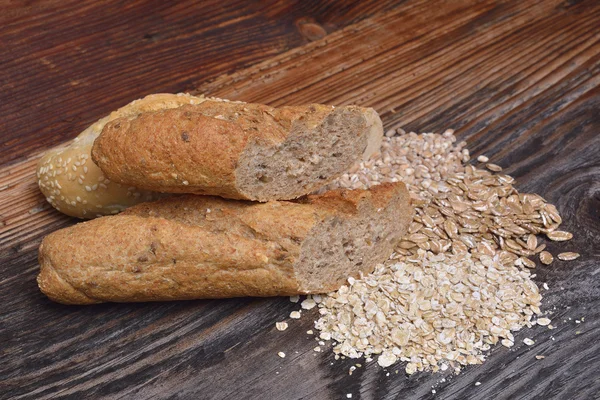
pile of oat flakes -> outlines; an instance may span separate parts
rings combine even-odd
[[[370,361],[374,356],[381,367],[388,367],[399,360],[407,362],[405,369],[408,374],[424,370],[454,369],[458,372],[463,365],[483,363],[485,352],[498,342],[507,347],[514,346],[513,331],[535,324],[551,326],[548,318],[541,317],[541,296],[530,271],[536,266],[535,257],[548,266],[554,258],[537,239],[540,234],[553,241],[567,241],[573,234],[557,230],[562,221],[557,209],[537,194],[520,194],[513,186],[514,180],[484,156],[477,157],[478,168],[468,163],[470,156],[465,142],[457,143],[452,130],[440,134],[414,134],[397,129],[387,132],[380,153],[343,175],[326,189],[341,187],[359,189],[385,182],[403,181],[409,189],[416,212],[408,233],[389,260],[361,279],[349,279],[347,284],[329,295],[308,297],[301,305],[308,310],[318,304],[320,317],[315,323],[319,345],[331,339],[336,357],[365,358]],[[557,255],[562,261],[578,258],[578,253],[566,252]],[[533,341],[526,339],[525,344],[532,345]]]

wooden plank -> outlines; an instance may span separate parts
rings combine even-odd
[[[51,210],[28,213],[43,206],[31,172],[36,157],[0,169],[0,187],[11,185],[0,193],[0,204],[6,225],[0,228],[0,252],[3,262],[0,284],[1,315],[3,354],[10,362],[0,364],[0,392],[16,398],[53,398],[59,395],[76,398],[236,398],[342,398],[349,392],[356,398],[432,398],[432,386],[437,392],[435,398],[594,398],[600,390],[600,291],[595,283],[600,261],[599,242],[600,144],[600,73],[600,4],[591,0],[568,4],[556,1],[446,1],[432,7],[430,2],[414,0],[249,68],[197,86],[199,92],[237,99],[266,102],[275,105],[309,102],[356,103],[375,106],[382,113],[386,127],[398,124],[417,131],[455,127],[476,153],[486,153],[518,179],[518,189],[539,193],[559,207],[566,228],[576,234],[569,246],[583,254],[578,261],[559,262],[537,271],[537,283],[548,282],[551,290],[544,292],[544,309],[552,310],[557,329],[551,331],[540,327],[518,333],[514,349],[496,348],[484,365],[469,368],[459,376],[421,374],[408,378],[392,369],[389,377],[376,364],[357,369],[350,377],[347,372],[352,360],[335,361],[330,353],[313,353],[314,341],[304,334],[316,316],[316,309],[282,333],[274,330],[274,322],[284,319],[295,306],[286,299],[249,299],[77,307],[62,307],[45,300],[34,286],[36,246],[43,234],[73,221]],[[536,340],[532,349],[520,343],[525,336]],[[276,356],[278,350],[289,354],[284,360]],[[565,248],[550,242],[550,251]],[[535,360],[536,353],[546,355],[545,360]],[[583,316],[585,323],[573,323]]]
[[[395,2],[374,0],[360,1],[333,0],[318,2],[279,0],[252,2],[238,0],[178,1],[139,0],[124,2],[114,0],[106,1],[51,0],[30,4],[23,2],[7,2],[0,16],[0,66],[0,102],[2,109],[3,132],[0,144],[0,165],[70,139],[100,117],[138,97],[151,93],[187,91],[193,84],[251,64],[321,37],[372,15],[396,6]]]

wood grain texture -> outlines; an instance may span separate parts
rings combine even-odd
[[[35,151],[74,134],[35,141],[33,129],[20,131],[24,145],[3,146],[0,155],[6,162],[17,149],[22,160],[0,167],[0,272],[0,352],[0,398],[50,398],[339,399],[352,392],[354,399],[436,398],[449,399],[517,399],[521,398],[600,399],[600,159],[600,3],[593,1],[440,1],[410,0],[307,44],[281,54],[265,52],[263,63],[205,82],[181,65],[199,65],[186,55],[173,75],[198,92],[274,105],[316,102],[373,106],[381,112],[386,127],[398,125],[417,131],[438,131],[453,126],[475,155],[484,153],[516,179],[519,190],[538,193],[557,206],[574,240],[564,244],[549,243],[550,252],[574,250],[583,254],[580,259],[537,268],[537,283],[547,282],[551,290],[544,291],[543,310],[550,310],[557,329],[533,328],[518,332],[515,348],[494,348],[484,366],[469,367],[458,376],[422,373],[406,378],[400,365],[387,372],[372,364],[348,374],[351,360],[335,361],[330,352],[314,353],[315,341],[305,334],[317,314],[314,309],[283,332],[274,330],[274,322],[285,319],[296,306],[285,299],[254,299],[66,307],[51,303],[40,294],[35,285],[37,246],[43,234],[75,222],[46,207],[34,181]],[[87,122],[101,116],[97,101],[111,90],[120,91],[119,84],[108,82],[84,90],[91,102],[81,103],[73,114]],[[146,77],[125,91],[123,101],[168,87],[163,81]],[[132,48],[121,48],[114,54],[124,60],[134,57]],[[110,95],[103,107],[116,107],[119,95]],[[191,35],[182,23],[173,35]],[[526,336],[537,341],[532,348],[521,343]],[[319,11],[332,16],[338,12],[325,6]],[[48,99],[39,99],[39,104],[50,107]],[[286,359],[277,358],[277,351],[285,351]]]
[[[4,1],[1,14],[0,72],[3,131],[0,165],[71,138],[100,117],[138,97],[151,93],[187,91],[196,83],[256,62],[316,39],[347,25],[394,6],[392,1],[335,0],[322,2],[286,0],[247,1],[240,0],[170,1],[150,0],[94,2],[73,0],[27,1]]]

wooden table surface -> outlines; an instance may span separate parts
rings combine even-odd
[[[2,0],[0,12],[0,399],[135,399],[158,398],[197,399],[341,399],[351,392],[354,399],[436,398],[445,399],[600,399],[600,2],[570,0],[494,1],[490,0],[322,1],[273,0],[252,2],[240,0],[180,1]],[[350,360],[335,361],[331,352],[314,353],[315,342],[305,334],[317,314],[316,309],[281,333],[273,326],[297,307],[286,298],[201,301],[142,304],[105,304],[85,307],[63,306],[50,302],[36,289],[37,248],[43,235],[77,221],[51,209],[37,189],[34,168],[40,152],[76,136],[85,127],[108,112],[149,93],[182,91],[277,105],[313,102],[373,106],[380,112],[386,127],[400,126],[407,130],[440,132],[453,127],[475,155],[484,153],[517,179],[518,190],[538,193],[559,207],[566,229],[576,234],[572,242],[549,245],[551,251],[579,251],[581,259],[537,268],[536,283],[547,282],[550,289],[544,292],[543,310],[551,310],[556,330],[539,327],[518,331],[514,348],[494,347],[484,365],[469,367],[461,375],[420,373],[407,378],[401,364],[385,371],[372,363],[349,374]],[[526,336],[537,341],[531,348],[521,342]],[[289,355],[283,360],[276,355],[280,350]]]

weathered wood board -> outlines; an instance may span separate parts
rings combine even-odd
[[[83,2],[7,3],[0,30],[0,110],[2,125],[0,148],[0,398],[48,398],[339,399],[352,392],[354,399],[435,398],[472,399],[533,398],[600,399],[600,79],[600,4],[596,1],[439,1],[411,0],[402,2],[235,2],[203,2],[202,6],[167,2]],[[296,306],[285,299],[244,299],[143,304],[109,304],[70,308],[49,302],[36,288],[37,247],[44,234],[77,222],[50,209],[37,189],[34,170],[40,151],[71,138],[91,122],[127,102],[148,93],[186,91],[275,105],[314,102],[369,105],[380,111],[386,127],[400,126],[407,130],[439,132],[453,127],[475,155],[484,153],[516,179],[519,190],[538,193],[558,206],[566,228],[576,236],[567,244],[549,244],[550,251],[569,249],[582,253],[580,259],[537,269],[537,283],[548,282],[542,309],[552,311],[556,329],[534,328],[518,332],[515,348],[495,348],[484,365],[468,368],[458,376],[423,373],[407,377],[400,366],[385,371],[372,364],[348,374],[352,361],[335,361],[331,352],[313,353],[314,340],[305,334],[315,318],[293,321],[285,332],[275,331],[274,322],[285,319]],[[521,343],[526,336],[537,341],[532,348]],[[277,356],[278,350],[288,353],[284,360]]]

